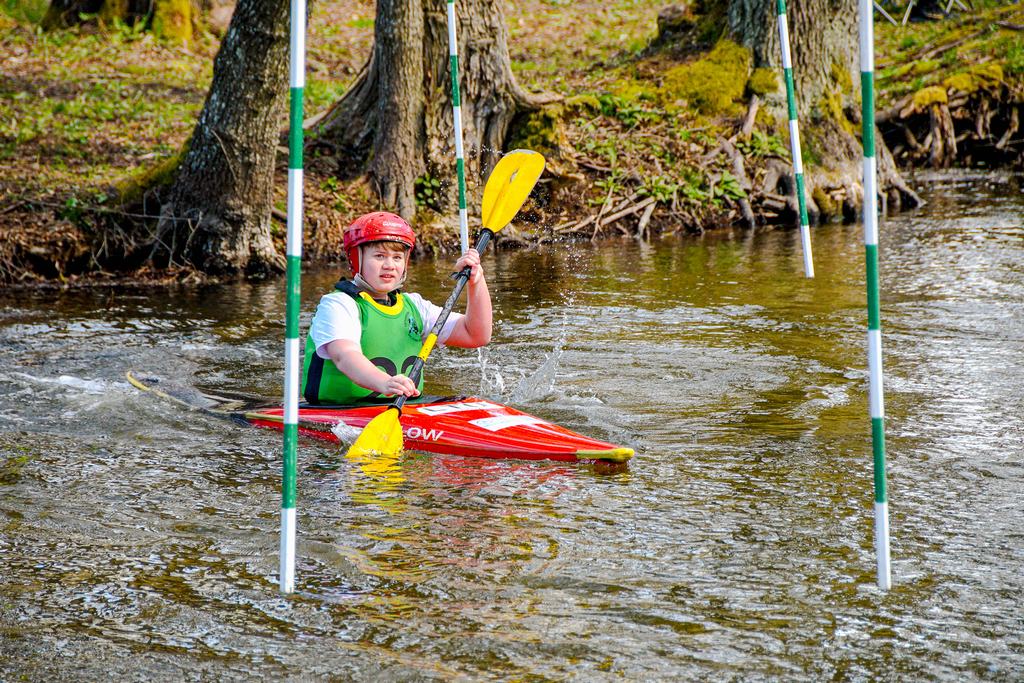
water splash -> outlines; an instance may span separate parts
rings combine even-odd
[[[126,388],[127,384],[119,382],[113,384],[100,380],[90,380],[68,375],[64,375],[54,378],[33,376],[25,373],[15,372],[10,377],[22,380],[23,382],[38,385],[47,385],[70,389],[86,394],[97,395],[106,394],[113,385],[121,389]]]
[[[554,391],[560,359],[563,353],[562,346],[564,337],[556,345],[550,353],[546,354],[545,361],[531,374],[523,378],[511,393],[510,400],[514,403],[524,403],[546,397]]]
[[[500,371],[496,369],[492,370],[489,367],[489,361],[490,355],[486,347],[477,348],[478,361],[481,373],[479,391],[482,395],[490,397],[500,397],[504,396],[506,385],[504,377]]]
[[[340,421],[331,428],[331,432],[338,438],[342,446],[346,447],[355,442],[361,432],[361,429],[347,425],[346,423]]]
[[[506,375],[496,368],[490,367],[490,355],[485,347],[478,348],[477,353],[481,376],[479,390],[481,394],[504,402],[527,403],[550,396],[555,390],[559,361],[563,354],[563,345],[566,341],[564,336],[556,342],[551,352],[545,354],[545,360],[534,370],[528,373],[522,369],[514,370],[520,376],[516,379],[506,376],[512,370],[506,369]]]

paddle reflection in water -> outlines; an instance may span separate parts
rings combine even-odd
[[[403,452],[385,454],[350,450],[344,457],[352,466],[352,501],[364,504],[375,502],[388,509],[398,497],[393,495],[406,481],[402,469]]]

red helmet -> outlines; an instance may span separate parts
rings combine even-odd
[[[360,246],[368,243],[384,241],[397,242],[405,245],[411,250],[415,245],[415,234],[409,224],[399,216],[388,212],[373,212],[361,216],[351,223],[343,233],[343,246],[349,261],[353,273],[359,273],[360,263],[359,264]]]

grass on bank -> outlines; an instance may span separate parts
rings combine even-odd
[[[884,108],[926,89],[940,87],[944,90],[950,86],[966,93],[1006,81],[1016,87],[1024,82],[1024,4],[979,0],[970,4],[971,10],[952,12],[947,18],[937,21],[910,23],[905,26],[893,26],[887,22],[876,22],[877,61],[876,66],[880,108]]]

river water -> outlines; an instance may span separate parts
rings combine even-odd
[[[130,367],[196,384],[280,395],[283,283],[193,289],[0,294],[0,679],[11,680],[615,680],[1024,680],[1024,209],[1019,176],[963,174],[918,177],[928,206],[882,222],[882,302],[894,587],[885,594],[875,587],[861,226],[828,225],[813,230],[816,279],[804,279],[796,231],[725,232],[642,243],[565,244],[488,256],[486,263],[495,303],[496,335],[487,351],[439,351],[429,363],[433,393],[474,392],[638,450],[627,471],[608,474],[587,467],[407,454],[396,477],[370,478],[335,446],[303,441],[299,452],[297,594],[277,594],[280,436],[193,413],[136,391],[122,379]],[[440,303],[449,262],[418,263],[410,287]],[[324,271],[303,276],[306,312],[336,274]]]

